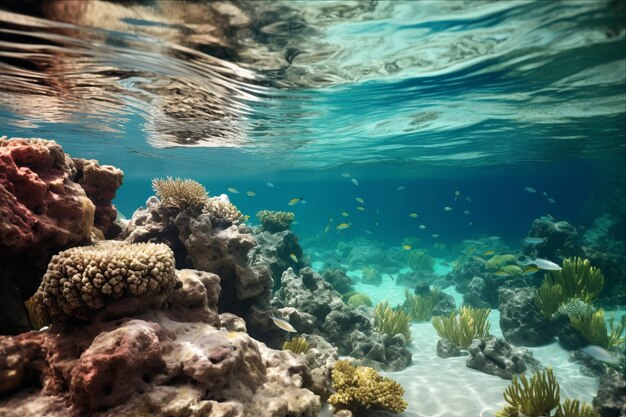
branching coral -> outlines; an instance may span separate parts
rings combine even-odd
[[[284,342],[282,346],[282,350],[289,350],[297,354],[304,353],[308,351],[309,347],[307,340],[303,337],[295,337],[290,340]]]
[[[230,202],[226,196],[222,194],[222,196],[209,199],[204,210],[205,213],[209,214],[212,226],[215,227],[224,229],[234,224],[239,224],[243,221],[243,216],[236,206]]]
[[[275,233],[283,231],[289,229],[296,215],[292,212],[276,211],[262,210],[257,213],[257,217],[261,223],[262,228],[266,231],[271,233]]]
[[[486,309],[462,307],[458,312],[452,312],[448,317],[444,316],[433,317],[432,322],[439,336],[450,341],[460,349],[467,349],[470,345],[473,339],[488,336],[490,325],[487,319],[491,309]]]
[[[71,317],[84,319],[90,317],[94,311],[104,307],[109,300],[118,299],[126,296],[143,297],[151,297],[170,292],[173,288],[176,280],[173,254],[170,248],[163,244],[142,243],[132,244],[109,241],[98,245],[72,248],[53,256],[39,288],[29,302],[29,310],[37,315],[32,319],[39,324],[47,323],[51,319],[61,321]]]
[[[391,336],[398,334],[403,334],[408,344],[411,339],[410,322],[411,316],[400,309],[392,309],[387,302],[382,302],[377,305],[374,311],[374,325],[376,330],[381,333],[387,334]]]
[[[545,275],[545,282],[552,285],[560,285],[562,289],[564,299],[577,298],[589,303],[595,302],[604,287],[604,277],[601,271],[597,268],[591,266],[589,260],[575,257],[573,258],[567,258],[563,260],[562,270],[558,271],[551,271]]]
[[[413,271],[423,273],[432,273],[435,263],[434,259],[430,256],[424,251],[418,250],[412,250],[406,255],[407,264]]]
[[[604,310],[600,309],[591,314],[577,315],[571,315],[570,320],[573,327],[578,330],[583,337],[591,344],[600,346],[606,349],[610,349],[620,345],[624,340],[620,337],[624,331],[624,322],[622,321],[615,326],[612,318],[610,321],[608,330],[605,321]]]
[[[524,374],[513,376],[511,385],[504,390],[504,399],[512,406],[508,408],[509,414],[504,415],[516,415],[510,413],[516,410],[529,417],[550,416],[550,411],[559,405],[560,397],[560,388],[554,376],[551,368],[547,368],[546,370],[534,373],[529,383]]]
[[[574,400],[566,399],[563,404],[559,404],[555,417],[599,417],[602,415],[595,410],[592,406],[583,402],[582,403],[578,400]]]
[[[424,295],[417,295],[411,294],[409,290],[405,288],[405,306],[413,321],[425,321],[431,318],[438,295],[439,290],[436,289]]]
[[[175,207],[182,210],[189,209],[200,212],[208,204],[208,193],[203,185],[191,179],[185,179],[168,177],[165,179],[152,179],[152,186],[164,207]]]
[[[371,409],[384,409],[398,414],[406,409],[407,403],[403,399],[404,390],[400,384],[388,378],[379,375],[377,371],[372,368],[360,366],[355,367],[345,360],[340,360],[335,363],[332,373],[332,385],[335,392],[327,401],[337,409],[347,409],[355,411],[360,408]]]

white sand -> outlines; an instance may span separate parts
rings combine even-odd
[[[439,338],[430,322],[413,323],[411,327],[413,342],[410,348],[413,353],[413,364],[403,371],[382,373],[403,385],[408,408],[399,416],[410,417],[491,417],[506,404],[501,394],[511,381],[470,369],[465,365],[466,357],[442,359],[436,356],[436,345]],[[536,358],[545,366],[552,366],[561,388],[561,400],[568,398],[579,399],[590,403],[597,392],[598,384],[597,379],[581,375],[579,365],[568,361],[569,353],[556,343],[537,348],[530,348]],[[391,305],[401,304],[404,299],[404,287],[395,285],[394,281],[387,275],[383,275],[383,285],[373,286],[358,283],[354,286],[356,291],[363,292],[370,296],[374,304],[387,299]],[[502,337],[499,322],[499,311],[493,310],[489,317],[491,335]],[[462,301],[462,295],[451,288],[444,291],[454,297],[458,308]],[[360,276],[360,271],[350,271],[349,276]],[[330,415],[326,409],[320,416]],[[362,413],[358,417],[367,415]]]

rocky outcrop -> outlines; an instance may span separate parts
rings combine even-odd
[[[13,334],[26,330],[23,325],[26,313],[21,303],[34,293],[50,259],[56,252],[75,246],[90,243],[92,235],[100,237],[109,232],[110,225],[106,219],[116,217],[116,210],[110,202],[121,182],[122,172],[113,167],[100,165],[95,161],[74,160],[55,142],[42,139],[25,139],[17,138],[9,140],[0,137],[0,287],[17,289],[18,298],[12,302],[14,311],[6,311],[8,304],[0,304],[0,316],[10,317],[0,325],[0,333]],[[117,180],[112,182],[107,181],[105,172],[112,174]]]
[[[342,294],[352,291],[352,282],[351,278],[347,275],[345,271],[341,269],[335,269],[331,268],[325,270],[322,274],[322,276],[326,281],[330,283],[335,290]]]
[[[446,339],[439,339],[437,343],[436,352],[437,356],[444,359],[451,357],[456,357],[462,355],[461,351],[455,344],[450,341]]]
[[[566,257],[577,256],[581,256],[581,249],[577,242],[577,232],[575,227],[566,221],[561,221],[557,222],[553,219],[545,216],[534,220],[528,233],[528,237],[543,238],[544,242],[537,244],[524,244],[522,250],[524,254],[532,257],[549,259],[556,262]]]
[[[555,334],[550,320],[541,313],[535,303],[536,288],[531,287],[526,288],[508,289],[503,289],[500,293],[499,299],[500,321],[500,326],[504,336],[507,341],[516,345],[527,346],[537,346],[549,343],[554,339]]]
[[[597,395],[593,400],[593,405],[595,409],[599,411],[602,417],[622,417],[626,416],[626,382],[624,374],[617,374],[613,375],[607,375],[600,378],[600,383]]]
[[[471,368],[505,379],[512,379],[513,375],[522,373],[528,371],[535,371],[541,367],[540,363],[534,358],[532,353],[528,349],[520,348],[515,348],[505,341],[501,339],[488,339],[490,340],[475,339],[468,349],[470,355],[466,361],[466,365]]]
[[[350,335],[350,342],[352,349],[348,356],[356,358],[359,365],[373,367],[377,369],[384,369],[387,371],[400,371],[410,365],[412,361],[412,354],[406,347],[406,342],[402,334],[397,334],[392,336],[375,332],[368,334],[355,330]]]
[[[290,266],[297,274],[305,265],[302,260],[303,252],[298,242],[298,237],[292,231],[288,230],[272,233],[256,229],[254,236],[257,242],[250,252],[249,257],[251,265],[264,265],[269,266],[274,283],[273,287],[276,291],[281,285],[281,276]]]
[[[313,385],[312,375],[304,357],[287,351],[275,351],[232,327],[236,320],[229,320],[230,330],[221,328],[215,305],[219,288],[215,276],[207,272],[179,271],[174,291],[159,308],[136,312],[126,309],[124,317],[117,317],[105,307],[100,315],[86,325],[61,327],[9,337],[0,337],[0,416],[21,417],[46,415],[111,417],[122,415],[151,415],[161,417],[177,415],[216,417],[220,416],[291,416],[314,417],[320,412],[320,398],[307,388]],[[41,390],[32,388],[31,381],[41,382]],[[59,404],[65,404],[60,413]]]

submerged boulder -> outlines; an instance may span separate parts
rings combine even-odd
[[[499,296],[500,326],[504,336],[507,341],[516,345],[527,346],[538,346],[552,342],[554,340],[555,334],[553,327],[549,318],[545,317],[536,305],[535,301],[536,289],[532,287],[524,287],[526,288],[506,289],[501,290]]]
[[[532,352],[527,349],[521,348],[515,348],[504,340],[493,338],[488,340],[479,339],[475,339],[468,349],[470,355],[466,361],[466,365],[471,368],[505,379],[512,379],[513,375],[537,370],[541,367],[540,363],[534,358]]]

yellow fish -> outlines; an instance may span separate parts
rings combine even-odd
[[[335,228],[338,230],[342,230],[347,228],[350,227],[350,224],[346,223],[342,223],[340,224]]]
[[[300,198],[292,198],[290,201],[289,199],[288,205],[294,205],[303,200],[303,197],[298,197]]]
[[[474,253],[477,249],[475,247],[471,247],[469,248],[468,248],[466,252],[468,256],[469,255],[470,255]]]
[[[355,200],[360,203],[363,204],[364,204],[364,200],[361,198],[360,197],[356,197]]]
[[[292,260],[296,263],[298,263],[298,259],[295,254],[292,253],[289,255]]]
[[[486,251],[482,254],[485,255],[489,256],[490,255],[494,255],[495,253],[495,251],[493,250],[490,250]]]
[[[401,247],[405,250],[411,250],[412,248],[412,246],[408,245],[404,245]]]
[[[508,276],[510,275],[506,272],[501,270],[494,272],[494,275],[502,277]]]
[[[341,214],[343,217],[348,217],[349,215],[349,213],[345,211],[342,211]]]
[[[365,208],[360,206],[359,205],[356,209],[360,211],[365,211]]]
[[[523,275],[531,275],[539,271],[540,269],[534,266],[529,266],[523,270]]]
[[[276,326],[288,332],[297,332],[297,330],[287,321],[283,319],[278,318],[272,315],[272,319]]]
[[[418,214],[414,213],[410,213],[409,216],[413,218],[417,218],[418,216]]]
[[[246,194],[251,197],[256,195],[256,193],[252,191],[247,191]]]
[[[250,219],[250,215],[244,215],[243,217],[244,221],[246,221]]]

